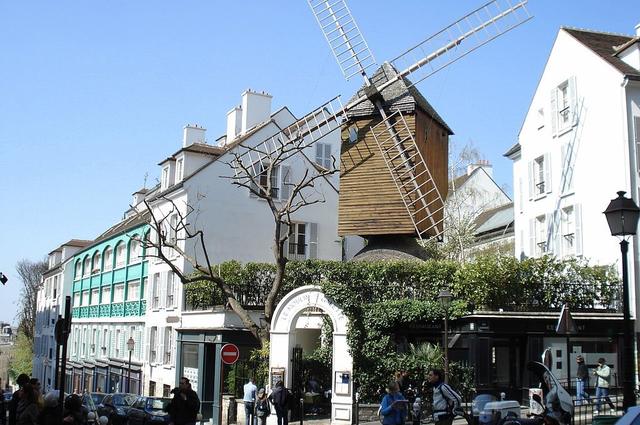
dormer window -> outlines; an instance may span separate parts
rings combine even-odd
[[[184,158],[180,158],[176,161],[175,180],[176,182],[182,180],[183,176],[183,170]]]
[[[162,169],[161,182],[161,190],[166,190],[169,186],[169,173],[170,169],[169,168],[169,164]]]

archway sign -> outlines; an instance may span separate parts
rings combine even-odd
[[[332,382],[331,387],[332,394],[331,423],[344,425],[352,423],[353,367],[353,361],[348,349],[346,330],[349,321],[340,308],[321,291],[320,287],[310,285],[295,289],[287,294],[276,307],[271,325],[270,336],[270,370],[269,383],[273,384],[281,379],[289,389],[294,381],[291,372],[292,349],[296,344],[296,330],[303,326],[303,313],[308,309],[320,310],[331,319],[333,328]],[[268,417],[269,423],[276,423],[275,414]]]

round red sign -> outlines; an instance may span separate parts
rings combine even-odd
[[[239,357],[239,350],[236,344],[228,343],[222,346],[221,353],[222,361],[224,364],[231,365],[237,361]]]

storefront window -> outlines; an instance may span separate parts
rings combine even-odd
[[[183,371],[182,375],[189,379],[193,389],[198,389],[198,365],[199,361],[198,356],[198,344],[192,344],[186,343],[182,345],[183,367]]]

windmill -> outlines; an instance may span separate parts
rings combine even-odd
[[[344,106],[338,95],[239,157],[245,167],[260,169],[259,164],[274,151],[291,143],[309,146],[340,127],[343,140],[340,159],[339,235],[357,235],[368,237],[379,235],[405,235],[422,239],[440,236],[444,229],[444,199],[447,189],[448,137],[452,132],[416,88],[416,84],[489,42],[532,19],[526,8],[527,1],[495,0],[485,4],[381,66],[369,77],[367,73],[377,66],[375,59],[344,0],[307,0],[310,7],[346,79],[359,75],[364,79],[364,87]],[[415,82],[407,79],[410,74]]]

